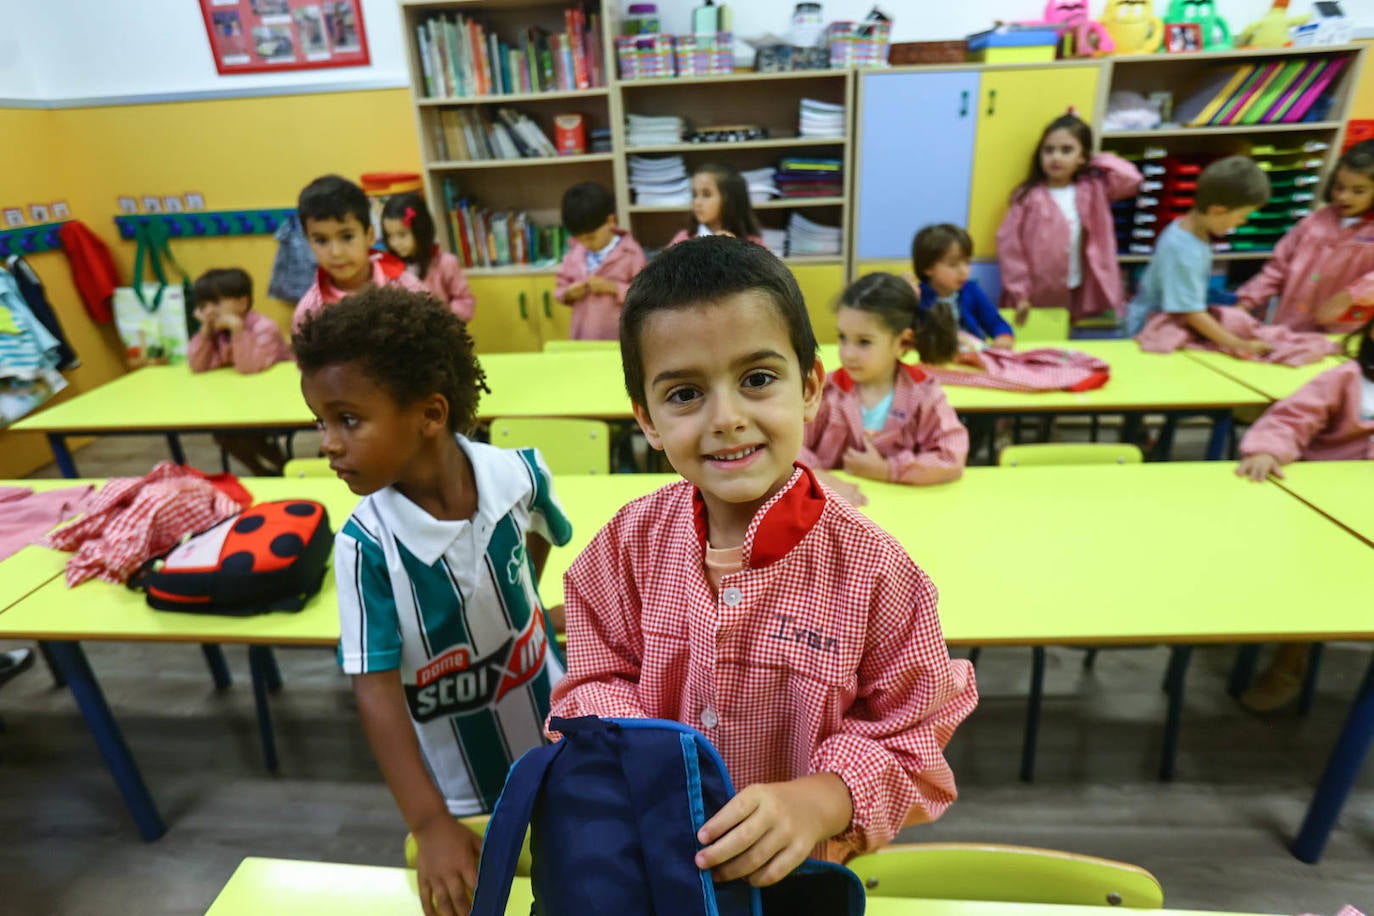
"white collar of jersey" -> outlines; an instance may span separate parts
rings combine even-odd
[[[523,460],[515,452],[471,441],[458,434],[455,438],[472,465],[477,485],[478,511],[470,520],[438,520],[391,486],[378,491],[372,497],[395,537],[421,562],[429,566],[438,561],[470,523],[475,523],[482,548],[496,523],[531,492],[532,480]]]

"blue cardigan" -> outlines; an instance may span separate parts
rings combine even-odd
[[[1014,336],[1013,329],[1001,316],[996,306],[992,303],[974,280],[969,280],[960,289],[957,296],[960,327],[984,341],[1003,335]],[[920,305],[923,310],[928,309],[934,305],[938,297],[936,293],[928,283],[920,282]]]

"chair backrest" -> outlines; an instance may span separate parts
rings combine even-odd
[[[328,458],[298,458],[288,461],[283,468],[283,477],[290,478],[326,477],[334,475],[329,468]]]
[[[1045,443],[1041,444],[1011,445],[1003,448],[998,457],[998,465],[1005,467],[1056,465],[1119,464],[1137,464],[1143,461],[1141,450],[1135,445],[1123,443]]]
[[[1070,314],[1068,308],[1031,308],[1024,326],[1017,327],[1014,322],[1014,310],[1007,309],[999,310],[1002,317],[1013,326],[1013,330],[1018,343],[1061,343],[1069,339],[1070,327]]]
[[[490,423],[491,444],[504,448],[533,447],[539,449],[551,472],[555,474],[608,474],[610,469],[609,425],[603,421],[565,418],[497,418]]]
[[[868,896],[1098,906],[1118,906],[1153,910],[1163,906],[1163,890],[1153,875],[1144,869],[1127,863],[1047,849],[990,844],[895,844],[850,860],[849,867],[863,880]]]
[[[543,348],[544,352],[580,352],[602,350],[619,350],[619,340],[549,340],[544,342]]]

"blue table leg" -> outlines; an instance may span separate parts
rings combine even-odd
[[[232,685],[232,677],[222,650],[218,644],[202,644],[201,648],[211,673],[214,685],[217,690],[226,690]]]
[[[1233,418],[1231,410],[1214,412],[1212,430],[1207,452],[1207,460],[1212,461],[1223,460],[1230,440]]]
[[[1033,646],[1033,664],[1024,735],[1020,777],[1023,782],[1033,781],[1036,750],[1043,693],[1046,653],[1044,647]]]
[[[281,674],[275,658],[275,654],[271,647],[265,647],[265,666],[266,685],[270,692],[275,693],[279,692],[283,685]]]
[[[1244,644],[1240,647],[1229,678],[1227,692],[1231,697],[1238,698],[1251,684],[1261,648],[1259,644]]]
[[[60,667],[52,654],[51,649],[48,643],[40,641],[38,644],[40,652],[52,676],[55,688],[63,688],[67,686],[67,682]]]
[[[1309,649],[1307,673],[1304,678],[1299,702],[1298,713],[1301,717],[1309,714],[1314,702],[1321,660],[1324,653],[1325,644],[1318,642],[1311,645]]]
[[[65,677],[88,726],[143,839],[150,842],[161,837],[166,829],[132,756],[113,717],[79,643],[73,642],[50,642],[49,648]]]
[[[166,440],[174,462],[179,465],[186,465],[186,459],[178,435],[174,433],[166,433]]]
[[[272,660],[270,647],[261,645],[249,645],[249,658],[255,703],[265,764],[268,770],[275,772],[278,768],[278,760],[268,698],[269,683],[269,670],[276,667]]]
[[[1168,699],[1167,714],[1161,758],[1160,775],[1161,780],[1168,781],[1172,780],[1175,774],[1177,749],[1179,741],[1185,677],[1191,656],[1192,646],[1188,645],[1174,646],[1171,651],[1167,680]]]
[[[1374,737],[1374,660],[1368,669],[1319,783],[1292,849],[1298,859],[1309,864],[1318,863],[1348,793],[1359,775],[1364,758]]]
[[[57,433],[48,433],[47,437],[50,448],[54,456],[55,462],[64,478],[73,479],[79,476],[72,456],[65,442],[65,436]]]

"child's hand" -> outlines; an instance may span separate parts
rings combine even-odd
[[[1285,476],[1281,470],[1281,463],[1276,456],[1266,453],[1259,453],[1243,458],[1237,467],[1236,472],[1238,476],[1246,477],[1255,482],[1265,482],[1271,475],[1282,480]]]
[[[1317,309],[1314,318],[1319,322],[1334,322],[1354,304],[1353,298],[1349,292],[1344,290],[1333,295]]]
[[[217,308],[208,305],[204,305],[196,308],[194,312],[195,316],[207,333],[214,333],[218,326],[219,312]]]
[[[476,833],[444,812],[415,832],[417,848],[417,880],[420,899],[425,916],[468,916],[472,899],[483,840]]]
[[[999,335],[993,339],[991,346],[997,348],[1009,350],[1014,349],[1015,340],[1013,336],[1009,335]]]
[[[786,782],[753,784],[739,793],[708,821],[698,833],[698,841],[708,845],[696,855],[695,864],[702,869],[712,869],[714,880],[722,882],[742,878],[759,887],[775,884],[795,869],[809,855],[815,844],[844,832],[854,814],[848,789],[836,773],[819,773]]]
[[[229,332],[231,335],[237,333],[243,329],[244,323],[241,317],[232,313],[227,312],[220,314],[216,322],[218,329]]]
[[[1239,299],[1236,304],[1237,307],[1253,315],[1254,315],[1260,310],[1261,304],[1253,300]]]
[[[846,449],[843,458],[843,468],[846,472],[867,478],[886,481],[889,475],[889,467],[886,459],[873,447],[865,441],[863,450],[851,448]]]
[[[1019,327],[1024,326],[1028,318],[1032,305],[1031,301],[1027,299],[1020,299],[1015,306],[1014,324]]]
[[[564,292],[564,300],[570,303],[578,301],[585,297],[588,293],[588,283],[584,282],[580,282],[571,285],[566,288]]]
[[[598,276],[592,276],[587,283],[588,288],[590,292],[598,294],[619,294],[619,287],[614,282]]]
[[[1272,347],[1264,342],[1257,340],[1249,340],[1240,342],[1237,348],[1237,352],[1244,357],[1262,357],[1272,352]]]

